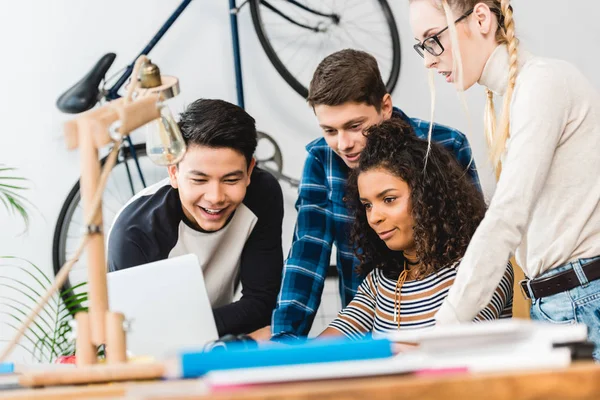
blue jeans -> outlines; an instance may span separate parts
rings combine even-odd
[[[565,270],[574,269],[581,285],[573,289],[553,295],[532,300],[531,311],[531,319],[560,324],[582,323],[588,326],[588,339],[596,345],[593,355],[596,361],[600,361],[600,279],[589,282],[583,273],[582,266],[600,258],[595,256],[594,258],[582,259],[569,263],[546,272],[536,278],[547,278]]]

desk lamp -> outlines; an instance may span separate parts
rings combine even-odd
[[[36,317],[49,300],[64,283],[74,263],[86,248],[88,260],[89,311],[76,313],[76,368],[61,371],[57,374],[31,374],[21,377],[21,383],[32,386],[43,385],[86,383],[130,379],[147,379],[159,377],[163,374],[162,365],[156,363],[144,365],[127,363],[123,313],[109,311],[108,304],[104,235],[102,231],[102,194],[110,171],[115,164],[120,145],[124,137],[137,128],[147,125],[147,154],[156,164],[165,166],[179,162],[185,154],[186,146],[178,126],[164,101],[179,94],[178,78],[168,76],[161,76],[159,68],[143,55],[136,60],[126,96],[84,113],[65,124],[65,137],[68,150],[79,148],[81,161],[81,196],[86,225],[81,243],[73,258],[63,265],[51,286],[33,310],[0,356],[0,363],[5,360]],[[97,150],[110,144],[114,145],[102,170]],[[97,347],[105,344],[106,365],[94,365],[97,361]]]

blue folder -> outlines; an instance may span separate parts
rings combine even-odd
[[[248,349],[244,346],[233,346],[226,350],[215,350],[208,352],[194,352],[184,353],[180,355],[182,377],[187,378],[200,377],[210,371],[231,369],[276,366],[361,360],[385,358],[393,356],[391,342],[385,339],[368,339],[357,341],[336,338],[310,341],[297,345],[268,346]]]

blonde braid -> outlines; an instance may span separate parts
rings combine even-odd
[[[518,42],[515,35],[515,29],[512,9],[510,6],[510,0],[501,0],[501,10],[504,17],[504,28],[503,35],[506,40],[509,54],[509,69],[507,90],[504,96],[503,110],[502,117],[498,134],[493,134],[491,146],[491,158],[496,171],[497,178],[499,178],[501,171],[501,157],[505,150],[507,141],[510,136],[510,108],[518,71],[518,61],[517,46]]]
[[[484,131],[486,140],[490,154],[496,133],[496,123],[497,125],[496,117],[494,101],[494,95],[492,91],[486,88],[486,102],[484,118]],[[493,164],[494,168],[496,169],[496,164]],[[496,178],[500,177],[498,172]]]

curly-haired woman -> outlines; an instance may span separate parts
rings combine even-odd
[[[321,335],[342,335],[356,337],[402,329],[424,328],[435,325],[434,316],[445,298],[457,272],[456,268],[486,210],[483,198],[449,152],[433,142],[428,150],[428,143],[410,134],[410,128],[401,122],[390,120],[367,129],[367,144],[361,154],[360,163],[349,180],[348,199],[356,209],[356,217],[351,234],[360,263],[357,272],[366,276],[355,297]],[[503,279],[489,300],[483,305],[475,320],[488,320],[512,317],[513,274],[512,267],[508,264]]]

